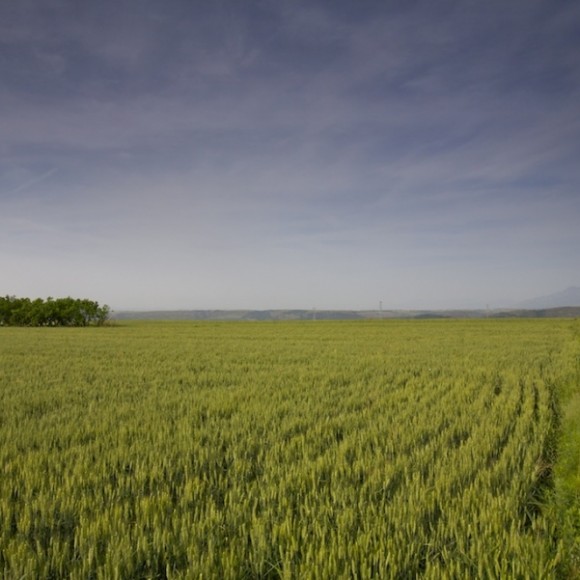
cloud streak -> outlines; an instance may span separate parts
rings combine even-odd
[[[51,168],[40,176],[36,177],[25,182],[10,191],[5,195],[12,196],[16,194],[26,190],[46,180],[56,172],[57,168]]]

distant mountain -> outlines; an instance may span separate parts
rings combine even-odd
[[[525,309],[541,309],[567,307],[580,307],[580,287],[572,286],[563,291],[527,300],[514,305],[514,308]]]

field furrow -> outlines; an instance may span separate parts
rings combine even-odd
[[[556,577],[562,550],[553,521],[542,505],[552,480],[549,447],[553,440],[555,393],[569,366],[577,363],[567,345],[572,335],[570,321],[480,321],[241,323],[134,323],[102,329],[0,329],[0,570],[5,578],[377,578],[495,578]]]

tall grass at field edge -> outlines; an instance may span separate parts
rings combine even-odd
[[[555,489],[553,507],[556,511],[560,522],[562,539],[564,540],[566,557],[563,563],[562,576],[569,578],[580,578],[580,321],[575,320],[572,327],[573,339],[569,344],[570,372],[566,380],[559,387],[559,420],[558,455],[555,467]]]

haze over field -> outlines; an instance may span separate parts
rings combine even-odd
[[[0,5],[0,293],[27,296],[87,296],[118,309],[256,309],[285,308],[376,309],[381,300],[385,308],[497,308],[580,284],[580,3],[563,1],[417,2],[227,1],[197,2],[21,0]]]

